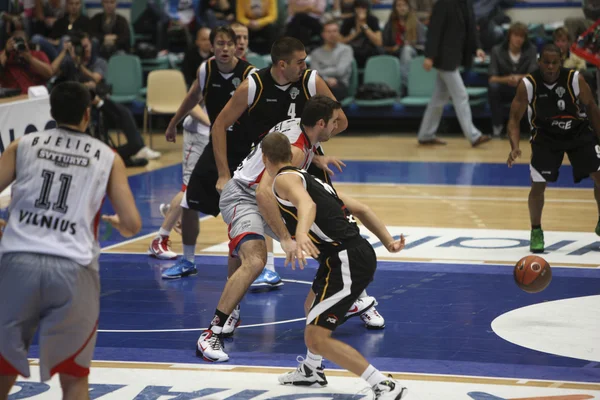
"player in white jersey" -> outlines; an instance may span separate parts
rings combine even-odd
[[[39,326],[40,360],[40,375],[43,382],[58,372],[65,399],[88,399],[88,374],[95,344],[99,312],[99,285],[98,258],[100,251],[97,239],[100,210],[104,198],[107,194],[118,215],[104,217],[125,236],[135,235],[141,229],[141,221],[128,183],[123,160],[107,145],[84,133],[90,120],[90,97],[88,89],[79,83],[67,82],[56,86],[50,96],[51,114],[58,124],[56,129],[30,134],[13,142],[0,157],[0,192],[13,182],[10,215],[0,241],[0,384],[0,399],[6,399],[18,375],[30,377],[27,352],[35,333]]]
[[[272,212],[272,204],[276,201],[271,189],[272,179],[265,171],[260,142],[240,165],[222,191],[219,205],[224,221],[229,225],[230,249],[231,256],[240,257],[241,265],[229,278],[220,299],[209,329],[200,334],[197,344],[197,355],[208,361],[217,362],[227,361],[229,357],[223,350],[222,334],[225,323],[254,280],[262,271],[266,257],[265,234],[279,240],[285,251],[295,247],[295,243],[284,226],[280,216]],[[301,120],[295,119],[284,121],[273,127],[270,131],[281,131],[291,140],[293,157],[292,164],[300,168],[306,168],[313,161],[319,163],[323,161],[313,152],[320,142],[329,140],[336,127],[342,105],[326,96],[318,95],[310,98],[305,106]],[[330,161],[340,170],[344,164],[339,160],[329,157]]]

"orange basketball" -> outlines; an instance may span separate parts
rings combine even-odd
[[[552,273],[551,268],[547,261],[541,257],[532,255],[520,259],[514,269],[514,279],[517,285],[524,291],[530,293],[535,293],[540,292],[548,286],[552,278]]]

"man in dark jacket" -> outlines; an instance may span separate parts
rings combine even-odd
[[[423,68],[428,72],[433,66],[438,70],[433,94],[425,112],[418,134],[419,144],[447,144],[435,136],[441,119],[444,107],[451,98],[464,135],[473,147],[477,146],[490,140],[490,136],[484,135],[473,125],[468,95],[459,71],[459,66],[470,67],[475,53],[481,58],[485,57],[485,53],[481,50],[475,22],[472,0],[438,0],[433,7],[428,31]]]
[[[490,65],[488,70],[489,80],[489,103],[491,112],[493,131],[494,136],[501,136],[505,119],[509,115],[502,105],[506,103],[510,104],[516,93],[516,87],[522,78],[537,68],[537,55],[536,48],[527,39],[528,31],[527,26],[520,22],[516,22],[510,26],[506,40],[492,49]]]

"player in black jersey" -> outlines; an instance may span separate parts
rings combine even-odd
[[[214,121],[235,90],[254,68],[248,62],[235,58],[236,44],[236,34],[230,27],[218,27],[211,32],[211,41],[215,56],[202,64],[198,71],[198,77],[192,85],[186,97],[170,122],[165,134],[168,141],[175,142],[177,124],[203,101],[210,121]],[[214,189],[218,176],[215,162],[211,138],[195,166],[191,175],[181,203],[182,209],[181,227],[184,255],[175,265],[163,272],[162,276],[166,279],[173,279],[196,274],[197,270],[194,260],[196,242],[199,231],[198,211],[215,216],[219,215],[219,193]],[[230,129],[228,154],[230,161],[229,168],[233,171],[248,153],[252,142],[242,130],[238,132],[240,125],[235,123]]]
[[[292,155],[288,138],[279,132],[268,133],[262,142],[263,162],[268,173],[273,179],[272,189],[287,229],[296,242],[296,250],[286,253],[286,263],[291,263],[293,269],[297,258],[302,269],[306,262],[305,256],[309,255],[317,259],[320,264],[310,293],[305,302],[306,320],[305,341],[308,348],[308,356],[295,371],[282,375],[278,380],[283,384],[310,386],[325,386],[327,382],[322,365],[323,357],[360,376],[372,386],[377,399],[401,399],[407,390],[398,383],[387,378],[377,370],[355,349],[331,337],[333,330],[344,321],[348,309],[373,279],[377,262],[375,253],[370,243],[361,236],[354,216],[358,217],[381,241],[391,253],[404,249],[404,237],[394,240],[383,223],[369,207],[347,196],[337,192],[334,188],[303,170],[293,167],[291,163]]]
[[[538,63],[540,69],[527,76],[519,83],[516,94],[511,106],[508,128],[511,148],[507,163],[510,168],[521,154],[519,146],[519,121],[527,110],[531,127],[531,138],[532,156],[530,165],[531,177],[531,190],[529,194],[529,210],[532,229],[531,233],[530,250],[535,253],[544,252],[544,239],[541,224],[541,219],[547,182],[556,182],[565,152],[567,153],[573,169],[573,177],[576,184],[589,176],[594,180],[594,193],[600,214],[600,148],[598,136],[600,132],[600,111],[595,102],[591,91],[583,76],[578,71],[561,68],[561,50],[552,43],[543,47]],[[600,217],[594,231],[600,236]]]

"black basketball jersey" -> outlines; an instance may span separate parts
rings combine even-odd
[[[552,85],[546,84],[539,69],[523,78],[528,97],[528,115],[533,139],[539,133],[561,139],[568,139],[589,128],[589,122],[584,109],[579,102],[579,90],[578,71],[561,68],[558,80]]]
[[[284,167],[279,172],[277,176],[285,174],[297,174],[302,178],[307,191],[317,206],[315,221],[309,230],[309,236],[321,252],[344,249],[346,244],[360,237],[359,227],[350,212],[342,201],[333,187],[314,177],[304,170],[293,167]],[[276,191],[274,191],[280,210],[290,235],[295,236],[297,222],[297,210],[292,203],[278,197]]]
[[[307,100],[316,93],[316,71],[307,69],[299,81],[283,86],[279,86],[272,77],[270,68],[264,68],[250,75],[251,83],[249,96],[248,117],[246,127],[247,131],[259,141],[273,126],[282,121],[294,118],[300,117]]]
[[[207,112],[211,123],[215,121],[218,115],[228,102],[239,85],[246,79],[248,75],[255,67],[241,58],[232,72],[227,74],[221,73],[218,69],[216,61],[213,56],[200,67],[200,78],[204,73],[204,83],[202,89],[202,93]],[[236,160],[231,160],[233,164],[237,164],[249,152],[254,141],[242,128],[244,119],[248,117],[246,111],[227,131],[227,148],[229,157],[234,156]],[[212,134],[209,139],[212,147]]]

